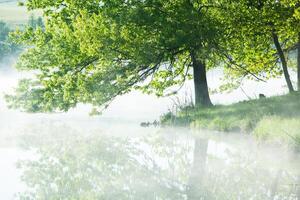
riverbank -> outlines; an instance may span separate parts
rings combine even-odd
[[[185,107],[175,115],[171,113],[168,113],[161,117],[161,122],[164,125],[168,125],[189,126],[195,129],[203,129],[220,131],[225,132],[240,132],[253,134],[257,139],[278,144],[285,144],[300,147],[300,93],[296,93],[287,95],[246,101],[230,105],[218,105],[208,108],[203,108]]]

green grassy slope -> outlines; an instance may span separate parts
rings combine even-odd
[[[247,101],[225,106],[220,105],[209,108],[190,108],[184,109],[175,116],[169,114],[162,117],[162,123],[170,125],[172,124],[187,125],[193,128],[215,130],[227,132],[240,132],[253,134],[259,139],[275,141],[279,143],[298,143],[300,140],[300,94],[298,93],[280,96],[263,99]]]

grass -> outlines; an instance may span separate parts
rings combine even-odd
[[[272,142],[273,143],[281,145],[288,144],[291,146],[296,147],[300,147],[300,117],[285,118],[277,116],[269,116],[262,119],[261,119],[255,128],[253,132],[253,133],[259,140]]]
[[[189,108],[179,112],[175,115],[171,113],[164,115],[161,120],[162,124],[167,125],[178,125],[189,126],[198,129],[204,129],[221,131],[226,132],[240,132],[253,134],[253,135],[260,140],[265,140],[280,143],[286,143],[299,146],[300,142],[300,93],[289,94],[289,95],[273,97],[242,102],[226,106],[222,105],[218,105],[210,108]]]

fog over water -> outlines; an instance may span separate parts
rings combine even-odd
[[[88,114],[90,107],[82,105],[64,114],[29,114],[7,109],[3,95],[12,91],[18,80],[29,75],[23,72],[18,72],[12,68],[14,61],[14,57],[6,59],[0,66],[0,182],[0,199],[150,199],[296,199],[300,197],[299,179],[300,175],[298,154],[286,149],[274,147],[264,147],[255,141],[248,135],[214,133],[205,131],[193,131],[186,128],[143,128],[138,125],[143,121],[153,121],[172,108],[172,100],[168,98],[159,99],[154,96],[148,96],[136,91],[118,98],[112,104],[101,116],[90,117]],[[264,83],[248,82],[242,87],[249,97],[255,98],[261,92],[268,96],[275,95],[270,88],[277,87],[281,93],[285,93],[284,82],[281,78]],[[248,98],[240,89],[232,93],[223,95],[212,95],[212,101],[216,104],[227,104],[243,100]],[[216,87],[220,84],[219,80],[222,74],[220,70],[209,71],[209,85]],[[178,97],[182,99],[187,95],[192,95],[192,83],[188,82]]]
[[[154,95],[147,95],[137,91],[132,92],[119,97],[103,112],[103,115],[97,118],[131,121],[156,120],[164,113],[171,109],[172,109],[174,99],[178,98],[179,100],[183,102],[185,98],[190,99],[193,97],[193,85],[192,81],[188,81],[179,92],[178,95],[169,97],[158,98]],[[212,94],[211,98],[214,104],[228,104],[244,100],[249,100],[249,98],[256,99],[261,92],[267,96],[280,95],[288,92],[283,78],[279,78],[270,80],[266,83],[254,81],[244,81],[243,85],[233,92],[225,93]],[[0,63],[0,111],[9,114],[15,114],[17,117],[21,115],[16,111],[10,111],[6,108],[4,99],[3,98],[3,94],[12,92],[14,87],[16,86],[19,79],[30,76],[29,72],[19,72],[13,68],[16,57],[9,57]],[[54,116],[59,117],[76,118],[89,117],[90,106],[79,105],[77,108],[73,109],[66,114],[57,114]],[[208,83],[213,90],[218,88],[222,83],[222,69],[215,69],[208,72]],[[292,78],[296,78],[292,71]]]
[[[227,200],[300,200],[300,154],[293,149],[260,143],[249,134],[225,133],[174,127],[162,128],[158,127],[140,128],[140,122],[158,120],[161,115],[174,109],[174,101],[183,102],[193,96],[193,81],[187,82],[176,97],[157,98],[153,95],[147,95],[135,91],[117,98],[101,116],[89,116],[90,106],[80,105],[67,113],[53,114],[30,114],[7,109],[3,94],[11,93],[19,79],[32,75],[27,72],[19,72],[13,68],[16,56],[9,56],[0,62],[0,200],[96,200]],[[238,89],[229,93],[211,94],[213,104],[228,104],[240,101],[257,98],[260,93],[270,96],[284,94],[288,91],[283,78],[269,80],[267,83],[247,81]],[[26,8],[16,6],[17,0],[0,0],[0,18],[16,26],[27,22],[29,16]],[[215,69],[208,72],[208,85],[215,90],[221,83],[223,73],[221,69]],[[294,72],[290,72],[293,80],[297,79]]]

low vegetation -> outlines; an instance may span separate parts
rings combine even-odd
[[[214,130],[225,132],[235,132],[250,133],[261,140],[266,140],[278,143],[287,143],[293,145],[299,145],[300,139],[300,93],[293,93],[283,96],[279,96],[242,102],[226,106],[224,105],[219,105],[208,108],[195,108],[193,107],[183,108],[175,114],[170,112],[161,117],[161,122],[165,125],[170,125],[191,126],[192,128]]]

